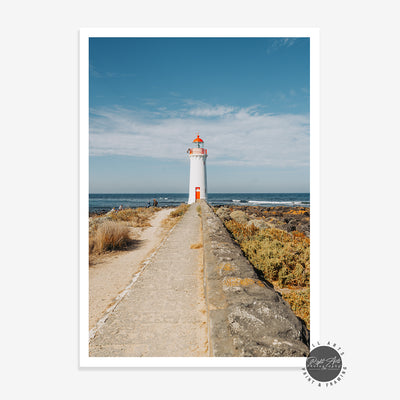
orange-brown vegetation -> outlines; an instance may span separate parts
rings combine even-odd
[[[229,277],[224,279],[224,285],[232,287],[243,286],[249,286],[253,285],[264,286],[264,284],[259,280],[248,278]]]
[[[307,209],[302,208],[299,208],[295,209],[290,209],[287,213],[287,214],[296,215],[300,215],[304,214],[308,212]]]
[[[233,271],[234,269],[231,264],[227,263],[228,264],[219,265],[218,267],[221,272],[224,272]]]
[[[253,265],[257,269],[262,272],[265,279],[273,284],[278,291],[282,291],[283,298],[289,303],[296,315],[303,319],[309,329],[309,308],[310,262],[310,240],[305,234],[295,231],[290,233],[279,229],[272,228],[264,229],[260,229],[251,224],[243,224],[234,220],[224,221],[227,228],[241,247],[245,255]]]
[[[282,297],[289,303],[292,309],[295,314],[306,322],[308,328],[310,328],[310,287],[302,289],[296,290],[292,290],[282,293]]]

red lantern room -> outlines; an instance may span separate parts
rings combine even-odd
[[[199,136],[199,134],[197,134],[197,137],[193,140],[193,143],[197,144],[196,145],[196,147],[200,148],[204,148],[204,142]]]
[[[207,149],[204,149],[204,142],[199,136],[199,134],[197,134],[197,136],[193,141],[193,146],[187,150],[189,154],[203,155],[207,155]]]

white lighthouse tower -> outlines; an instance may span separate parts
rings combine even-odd
[[[197,133],[197,137],[193,141],[192,147],[188,149],[190,160],[190,174],[189,193],[189,197],[188,204],[192,204],[197,200],[202,199],[207,200],[207,184],[206,167],[207,149],[204,149],[204,144],[203,140],[199,136]]]

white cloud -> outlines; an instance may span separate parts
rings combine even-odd
[[[188,114],[193,116],[202,117],[213,117],[220,116],[231,113],[236,109],[233,107],[219,106],[213,107],[207,106],[209,107],[198,107],[191,110],[189,110]]]
[[[296,39],[294,38],[282,38],[284,39],[280,39],[280,46],[283,47],[290,47],[294,44]]]
[[[282,167],[305,166],[309,165],[309,116],[290,114],[273,115],[261,112],[259,107],[240,108],[223,105],[212,106],[203,103],[177,111],[160,110],[156,112],[147,112],[116,107],[91,110],[90,127],[90,154],[94,156],[115,155],[123,155],[141,157],[164,158],[182,160],[186,158],[186,152],[198,130],[209,152],[208,164],[235,165],[260,166],[267,165]]]
[[[267,53],[269,54],[283,47],[289,48],[290,47],[296,42],[296,38],[276,38],[278,39],[274,39],[271,44],[267,49]]]

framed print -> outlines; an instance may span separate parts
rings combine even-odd
[[[316,28],[130,28],[85,28],[80,30],[80,364],[84,367],[150,367],[154,366],[233,367],[302,367],[313,343],[319,340],[319,33]]]

